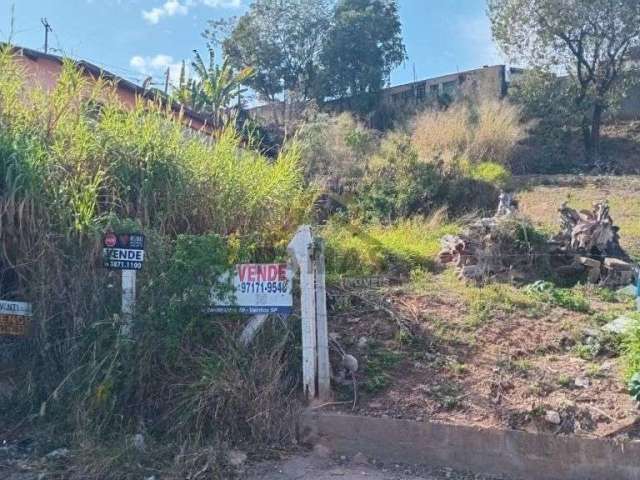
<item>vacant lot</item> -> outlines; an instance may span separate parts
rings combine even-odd
[[[602,436],[617,434],[636,418],[637,407],[627,393],[619,359],[621,339],[601,328],[612,320],[634,309],[633,299],[599,287],[580,284],[565,288],[554,287],[548,294],[539,294],[526,287],[498,284],[481,287],[461,283],[450,270],[425,265],[411,272],[409,277],[375,289],[345,289],[343,284],[330,289],[333,296],[330,329],[336,342],[360,361],[357,377],[358,400],[354,409],[360,414],[437,421],[544,432]],[[623,245],[637,258],[640,254],[640,178],[537,177],[521,179],[522,190],[519,195],[521,210],[549,234],[558,228],[558,207],[565,201],[578,208],[589,208],[593,202],[609,199],[612,217],[620,227]],[[352,410],[353,386],[347,378],[340,389],[341,408]]]

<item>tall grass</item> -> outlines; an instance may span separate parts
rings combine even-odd
[[[130,110],[119,102],[114,85],[84,76],[72,62],[66,60],[55,88],[48,92],[31,83],[9,49],[0,51],[0,258],[1,298],[31,301],[34,306],[34,336],[2,343],[11,358],[18,389],[0,405],[4,426],[24,417],[33,420],[41,432],[50,432],[57,442],[86,446],[109,443],[119,448],[125,445],[122,437],[139,431],[189,448],[217,440],[234,443],[250,440],[277,443],[290,434],[283,426],[292,407],[290,358],[292,335],[279,329],[253,355],[240,355],[234,342],[241,323],[235,318],[213,318],[204,314],[213,280],[233,262],[278,258],[296,227],[309,212],[314,192],[305,187],[299,147],[291,144],[275,161],[243,148],[232,128],[212,135],[192,132],[161,105],[140,101]],[[135,343],[120,339],[118,275],[100,269],[101,235],[107,229],[144,231],[148,240],[145,268],[138,277],[139,299],[134,321]],[[98,478],[129,478],[111,467]]]
[[[415,268],[434,268],[434,260],[440,248],[440,239],[444,234],[458,233],[459,225],[447,222],[442,211],[438,211],[427,219],[418,217],[399,221],[391,225],[371,224],[363,224],[357,221],[346,222],[334,221],[326,225],[322,233],[327,243],[327,271],[335,277],[386,274],[395,274],[406,275]]]
[[[521,112],[517,107],[505,101],[481,99],[476,102],[457,103],[443,111],[426,111],[417,117],[414,128],[412,140],[422,159],[442,161],[445,167],[453,168],[460,160],[465,160],[473,164],[485,161],[491,161],[507,165],[517,143],[525,137],[525,126],[521,120]]]

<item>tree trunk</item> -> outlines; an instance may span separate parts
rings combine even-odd
[[[600,149],[601,129],[602,117],[604,109],[602,105],[598,103],[596,103],[593,110],[591,122],[590,143],[590,155],[593,160],[598,164],[600,160]]]

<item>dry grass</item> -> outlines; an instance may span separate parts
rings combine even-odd
[[[427,111],[420,115],[416,120],[413,136],[413,144],[423,159],[438,159],[448,166],[463,159],[473,163],[492,161],[504,164],[508,163],[515,146],[525,135],[525,126],[521,121],[521,112],[517,107],[505,101],[481,100],[478,104],[459,103],[444,111]]]

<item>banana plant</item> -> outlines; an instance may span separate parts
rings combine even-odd
[[[209,61],[207,66],[197,50],[194,50],[194,59],[192,63],[195,79],[187,79],[182,68],[180,85],[178,89],[179,94],[185,97],[189,106],[196,111],[210,114],[214,128],[222,128],[228,119],[228,111],[232,99],[246,91],[242,85],[256,73],[250,66],[236,72],[231,66],[229,61],[226,57],[220,65],[215,63],[215,53],[212,47],[208,45]],[[184,85],[184,90],[180,87]]]

